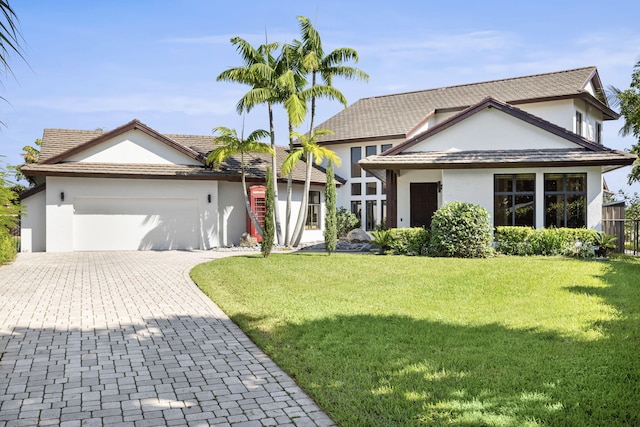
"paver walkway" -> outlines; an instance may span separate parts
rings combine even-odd
[[[170,425],[260,426],[265,425],[326,426],[334,424],[298,386],[249,340],[189,279],[188,270],[198,263],[233,253],[211,251],[189,252],[88,252],[57,254],[38,253],[20,254],[13,264],[0,267],[0,426],[26,425],[98,426],[102,425],[143,426]]]

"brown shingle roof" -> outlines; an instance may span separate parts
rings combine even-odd
[[[204,166],[143,164],[114,164],[82,162],[64,162],[65,155],[79,149],[95,140],[106,137],[114,131],[131,127],[153,130],[135,120],[115,130],[107,132],[98,130],[45,129],[43,135],[40,162],[23,167],[23,172],[30,176],[81,176],[131,178],[163,178],[240,180],[240,157],[230,157],[216,170]],[[199,159],[205,158],[214,147],[215,136],[171,134],[161,136],[171,144],[186,147],[198,154]],[[248,180],[264,180],[266,166],[271,164],[269,155],[254,155],[248,156],[246,171]],[[304,182],[306,174],[305,162],[298,162],[292,172],[294,182]],[[314,166],[312,173],[312,184],[324,184],[326,180],[324,171]],[[277,146],[277,157],[280,164],[288,154],[287,147]],[[278,169],[279,179],[285,180],[286,176]],[[339,184],[345,181],[341,177],[335,177]]]
[[[319,129],[331,129],[334,134],[321,137],[323,142],[389,137],[404,137],[417,124],[427,116],[435,111],[454,111],[461,110],[477,103],[487,97],[492,97],[511,104],[575,97],[583,97],[603,110],[606,116],[618,116],[605,104],[607,100],[594,98],[585,91],[585,87],[592,78],[598,91],[602,88],[595,66],[578,69],[447,87],[361,99],[349,107],[318,126]]]

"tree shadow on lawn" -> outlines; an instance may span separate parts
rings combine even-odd
[[[414,319],[406,316],[344,315],[282,326],[268,333],[258,329],[259,319],[244,314],[233,317],[270,355],[288,371],[337,422],[344,426],[456,425],[460,426],[581,425],[640,425],[640,387],[639,286],[628,281],[640,275],[640,264],[620,265],[613,263],[602,277],[606,287],[570,287],[569,292],[598,296],[619,312],[615,321],[591,325],[602,333],[599,339],[583,340],[548,331],[515,329],[496,324],[469,326]]]

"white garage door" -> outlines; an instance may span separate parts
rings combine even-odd
[[[101,250],[158,250],[199,249],[198,232],[199,228],[197,200],[193,199],[108,198],[74,198],[74,251]]]

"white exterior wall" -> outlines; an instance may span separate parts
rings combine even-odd
[[[406,152],[457,150],[461,151],[474,150],[500,150],[577,148],[575,144],[541,129],[493,108],[489,108],[479,112],[457,124],[436,134],[406,150]]]
[[[219,182],[219,189],[219,216],[220,246],[227,246],[238,245],[240,237],[246,230],[246,219],[247,215],[242,191],[241,182]],[[324,240],[324,222],[325,214],[324,187],[311,185],[310,191],[321,191],[321,230],[305,230],[301,239],[302,243],[319,241]],[[291,216],[289,230],[292,235],[301,205],[303,185],[295,185],[292,193]],[[279,202],[277,206],[279,212],[284,235],[286,208],[286,184],[279,182],[278,187]],[[256,183],[250,185],[265,185]]]
[[[214,181],[145,180],[117,179],[48,177],[46,193],[46,252],[63,252],[74,251],[79,236],[74,236],[75,224],[75,202],[100,199],[120,202],[128,199],[137,203],[143,200],[156,201],[169,199],[195,207],[197,218],[199,249],[207,249],[218,246],[218,183]],[[104,239],[107,248],[116,248],[128,242],[110,241],[109,233],[104,230],[96,230],[96,239]],[[161,224],[157,225],[154,232],[162,232]],[[211,195],[212,203],[208,203],[208,195]],[[149,223],[158,219],[148,218]],[[64,192],[64,202],[60,197]]]
[[[573,100],[560,100],[556,101],[551,101],[526,104],[518,104],[516,107],[561,127],[573,132],[574,130],[575,105]]]
[[[20,201],[25,210],[21,217],[21,252],[43,252],[46,248],[46,220],[45,215],[46,189]]]
[[[112,163],[124,164],[128,163],[147,164],[170,164],[193,165],[202,165],[198,161],[155,139],[143,132],[135,130],[131,130],[106,141],[89,148],[66,159],[66,161],[75,162]]]
[[[536,173],[536,228],[544,228],[544,173],[587,173],[587,228],[601,230],[602,222],[602,175],[599,167],[572,168],[525,168],[491,169],[431,170],[423,170],[401,171],[400,175],[397,180],[398,198],[398,228],[408,227],[410,223],[410,198],[409,188],[411,182],[442,182],[442,192],[438,194],[438,205],[456,201],[466,202],[481,205],[490,212],[493,221],[494,199],[494,174],[513,174]]]

